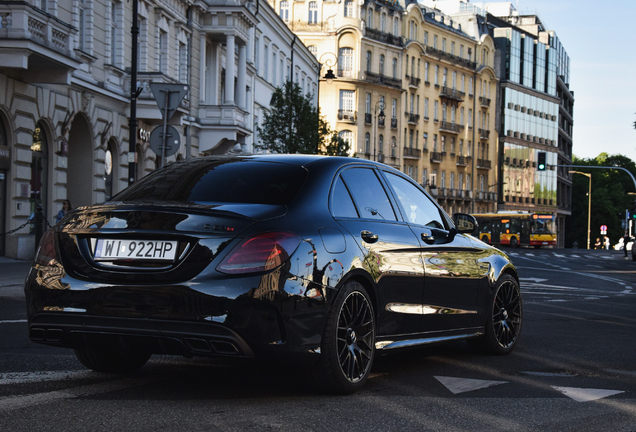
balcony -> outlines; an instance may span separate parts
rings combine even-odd
[[[440,93],[440,97],[443,98],[448,99],[448,100],[460,103],[464,101],[464,98],[465,94],[461,91],[443,86],[441,89]]]
[[[421,157],[421,150],[416,148],[404,147],[403,152],[403,157],[405,158],[420,159]]]
[[[357,111],[345,110],[340,109],[339,111],[338,109],[338,121],[341,121],[351,123],[356,123],[357,119]]]
[[[495,192],[475,191],[475,200],[478,201],[496,201],[497,199],[497,193]]]
[[[409,113],[405,113],[405,114],[408,118],[408,124],[412,125],[416,125],[419,123],[420,115],[418,114]]]
[[[432,47],[428,46],[426,48],[426,53],[429,55],[437,57],[437,58],[446,60],[459,66],[468,68],[475,71],[477,67],[477,63],[462,58]]]
[[[485,139],[485,140],[489,139],[490,135],[490,130],[483,129],[479,129],[480,139]]]
[[[417,78],[413,76],[406,75],[406,79],[408,82],[409,87],[416,88],[418,88],[420,84],[421,80],[420,78]]]
[[[379,153],[378,155],[377,153],[377,161],[381,163],[385,163],[385,155],[383,153]]]
[[[456,165],[466,167],[467,165],[467,158],[464,156],[457,156],[456,159]]]
[[[385,75],[373,73],[368,71],[364,73],[364,81],[368,82],[368,83],[384,85],[393,88],[401,90],[402,86],[402,81],[399,79],[392,78]]]
[[[381,127],[385,127],[385,118],[384,116],[382,117],[378,117],[378,126]]]
[[[441,163],[443,159],[443,153],[434,151],[432,152],[430,152],[430,159],[431,163]]]
[[[391,119],[391,129],[397,129],[398,123],[397,119],[398,118],[394,117],[392,118]]]
[[[370,113],[365,113],[365,124],[372,124],[372,114]]]
[[[457,124],[445,121],[440,122],[440,131],[441,131],[458,134],[461,130],[462,126],[461,126]]]
[[[32,82],[58,84],[71,84],[71,74],[82,64],[73,48],[77,37],[77,29],[53,16],[25,2],[15,1],[2,1],[0,5],[0,50],[2,57],[0,68],[7,75],[26,82]]]
[[[481,169],[491,169],[491,162],[490,160],[482,159],[477,159],[477,161],[476,168]]]
[[[393,45],[400,47],[403,46],[402,38],[398,36],[395,36],[389,33],[382,32],[382,31],[366,27],[364,30],[364,36],[377,41]]]
[[[490,107],[491,99],[484,97],[479,97],[479,99],[481,106],[485,108]]]

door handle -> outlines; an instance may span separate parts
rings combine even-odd
[[[431,234],[424,232],[422,233],[421,234],[421,238],[423,242],[429,245],[430,245],[435,243],[435,239]]]
[[[361,232],[361,236],[364,241],[368,243],[374,243],[378,241],[378,235],[371,233],[373,232],[367,231],[366,230]]]

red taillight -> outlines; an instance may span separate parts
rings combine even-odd
[[[277,267],[289,259],[289,256],[293,253],[300,243],[300,238],[290,233],[278,232],[273,233],[267,233],[246,239],[233,248],[226,258],[217,266],[217,270],[224,273],[231,274],[251,273],[271,270]]]
[[[56,260],[54,232],[53,229],[49,229],[43,234],[38,247],[35,258],[35,263],[42,265],[50,265],[51,261]]]

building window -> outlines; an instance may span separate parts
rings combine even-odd
[[[424,119],[428,119],[429,117],[429,98],[425,98],[424,101]]]
[[[268,66],[269,62],[269,46],[265,44],[264,51],[264,57],[263,55],[264,60],[263,77],[268,82],[269,74]]]
[[[308,47],[308,49],[313,56],[314,54],[314,57],[317,57],[318,50],[317,47],[318,46],[312,45]]]
[[[188,76],[188,52],[186,43],[179,42],[179,48],[178,52],[179,60],[179,81],[182,83],[189,83]]]
[[[442,38],[442,51],[445,52],[446,52],[446,38]]]
[[[339,59],[338,63],[339,71],[339,76],[347,77],[351,77],[353,72],[353,49],[349,47],[344,47],[339,49]]]
[[[424,45],[428,45],[428,31],[424,31],[424,36],[423,41]]]
[[[391,118],[394,119],[397,117],[397,99],[392,99],[392,114]]]
[[[159,71],[165,74],[169,73],[168,72],[168,34],[166,31],[159,29],[158,52],[159,57],[158,60]]]
[[[373,29],[374,27],[374,9],[370,7],[369,9],[368,7],[367,18],[367,23],[368,27]],[[350,15],[346,15],[345,13],[345,16],[353,16],[352,14]]]
[[[399,36],[399,23],[398,18],[394,18],[393,23],[393,35],[395,36]]]
[[[309,2],[308,8],[309,10],[308,23],[311,24],[317,24],[318,22],[318,3],[315,1],[311,1],[313,2]]]
[[[353,113],[354,109],[354,105],[355,91],[351,90],[340,90],[340,94],[339,107],[340,110],[346,113]]]
[[[469,77],[468,92],[468,93],[471,97],[473,94],[473,78],[471,77]]]
[[[455,53],[455,42],[453,42],[455,41],[451,42],[451,55],[454,55]]]
[[[434,102],[434,121],[438,121],[438,110],[439,104],[437,100],[435,101]]]
[[[382,55],[380,55],[379,69],[379,73],[380,75],[384,75],[384,71],[385,57],[383,53]]]
[[[366,70],[367,72],[371,72],[372,55],[371,51],[367,51],[366,54]]]
[[[349,146],[351,148],[353,148],[353,132],[349,130],[344,130],[339,133],[339,137],[343,139]]]
[[[371,112],[371,95],[370,93],[366,93],[366,94],[365,113],[370,114]]]
[[[434,85],[438,86],[439,84],[439,66],[437,65],[435,65],[434,80]]]
[[[392,62],[392,74],[394,79],[397,79],[398,73],[397,69],[397,65],[398,63],[396,58],[394,58]]]
[[[119,35],[121,31],[120,14],[121,3],[111,2],[110,5],[110,28],[108,45],[109,47],[109,60],[111,65],[118,66],[120,57],[120,40]]]
[[[430,82],[429,79],[429,73],[430,65],[428,61],[426,62],[425,63],[425,67],[424,80],[426,83]]]
[[[286,22],[290,21],[289,20],[289,2],[286,0],[284,0],[280,2],[280,6],[279,13],[280,17]]]
[[[32,135],[32,143],[31,148],[32,152],[31,173],[31,185],[30,206],[31,213],[32,215],[40,204],[45,215],[49,214],[47,213],[48,170],[48,163],[49,153],[48,138],[43,125],[38,121]]]
[[[256,71],[257,74],[259,74],[260,56],[260,39],[259,37],[255,37],[254,58],[254,64]]]
[[[370,154],[370,134],[368,131],[365,135],[365,139],[364,144],[365,145],[364,149],[364,153],[366,154]]]
[[[354,10],[353,7],[353,1],[351,0],[345,0],[344,5],[344,16],[347,17],[353,17]]]
[[[386,14],[384,13],[382,13],[380,17],[380,31],[382,32],[386,32]]]
[[[436,35],[434,35],[433,42],[433,48],[436,49],[437,49],[438,43],[438,36]]]

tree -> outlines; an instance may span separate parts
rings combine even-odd
[[[349,146],[329,125],[312,105],[312,99],[310,95],[303,95],[299,85],[291,81],[287,81],[283,87],[276,88],[273,94],[270,109],[266,112],[262,127],[258,127],[259,143],[255,144],[255,148],[261,150],[267,150],[274,153],[294,154],[298,153],[303,154],[348,155]]]
[[[577,171],[589,172],[592,174],[591,231],[590,235],[592,246],[597,237],[601,237],[599,230],[600,225],[608,225],[608,235],[612,243],[616,243],[623,234],[622,222],[625,218],[625,209],[631,209],[635,198],[627,193],[633,192],[635,187],[631,178],[622,170],[576,168]],[[572,216],[568,217],[566,233],[566,244],[572,244],[575,240],[580,245],[585,245],[587,236],[588,188],[588,177],[574,174],[573,178],[572,199]],[[636,176],[636,163],[623,155],[610,155],[603,153],[593,159],[579,159],[575,157],[573,161],[573,165],[602,166],[613,166],[625,168]]]

